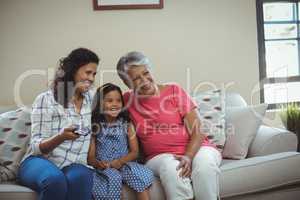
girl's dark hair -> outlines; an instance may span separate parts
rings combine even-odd
[[[106,94],[112,91],[118,91],[121,97],[122,105],[122,110],[119,114],[117,118],[119,119],[123,119],[125,122],[129,122],[130,121],[129,114],[128,110],[123,108],[125,105],[121,89],[117,86],[111,83],[106,83],[98,88],[95,95],[93,99],[92,108],[92,120],[91,118],[92,125],[95,125],[102,122],[102,123],[106,121],[105,119],[104,112],[103,112],[101,107],[100,106]]]
[[[60,104],[64,106],[64,108],[67,108],[68,104],[69,101],[73,94],[75,84],[74,77],[79,68],[87,64],[92,63],[99,64],[99,59],[97,55],[95,53],[88,49],[84,48],[78,48],[74,50],[68,55],[68,56],[59,60],[59,66],[55,74],[54,80],[51,86],[51,88],[53,91],[54,95],[54,99]]]

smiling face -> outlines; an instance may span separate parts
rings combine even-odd
[[[129,68],[127,71],[128,76],[131,82],[129,85],[132,85],[133,88],[138,94],[147,96],[151,96],[155,94],[157,90],[157,88],[156,83],[155,83],[150,71],[149,71],[148,67],[144,65],[140,65],[140,66],[129,67]]]
[[[116,90],[113,90],[104,95],[103,102],[101,106],[104,113],[105,117],[107,121],[113,121],[117,118],[121,111],[123,106],[122,102],[122,98],[120,92]]]
[[[74,76],[75,86],[77,91],[81,93],[88,91],[89,89],[93,83],[94,82],[97,69],[97,64],[95,63],[89,63],[85,65],[84,65],[78,69]]]

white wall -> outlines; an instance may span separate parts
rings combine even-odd
[[[81,46],[90,48],[100,55],[101,59],[100,70],[107,69],[114,70],[118,57],[131,50],[137,50],[142,51],[149,56],[154,65],[153,70],[157,80],[161,82],[176,81],[187,89],[196,87],[200,82],[207,81],[217,84],[234,82],[230,89],[241,93],[249,103],[252,89],[259,81],[257,47],[256,22],[255,0],[165,0],[164,10],[132,10],[94,11],[92,7],[92,0],[0,0],[0,23],[1,27],[0,46],[0,72],[1,76],[0,83],[2,91],[0,98],[0,105],[14,105],[14,90],[15,80],[28,70],[39,69],[46,70],[56,67],[58,59],[66,55],[73,49]],[[25,79],[20,89],[22,101],[27,104],[31,103],[35,96],[47,87],[47,76],[35,75]],[[103,82],[112,81],[120,83],[116,74],[106,74]],[[191,81],[189,87],[186,75],[187,68],[189,68]],[[98,84],[102,80],[99,72],[97,80]],[[256,101],[259,96],[255,96]]]

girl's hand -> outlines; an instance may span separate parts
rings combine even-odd
[[[181,169],[181,171],[179,175],[181,177],[189,177],[191,176],[192,168],[192,161],[188,156],[182,155],[175,155],[175,159],[179,161],[180,162],[176,169],[179,170]]]
[[[105,161],[97,161],[97,163],[95,167],[95,168],[103,170],[110,167],[110,166],[109,162]]]
[[[74,130],[76,130],[72,127],[68,127],[70,128],[64,128],[62,131],[61,135],[64,141],[65,140],[74,140],[80,137],[78,134],[74,133]]]
[[[116,160],[111,161],[110,165],[112,168],[119,169],[123,166],[122,162],[118,159],[114,159]]]

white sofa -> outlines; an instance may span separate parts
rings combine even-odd
[[[262,125],[259,129],[256,136],[251,145],[246,159],[240,160],[223,160],[221,165],[220,186],[220,193],[222,200],[298,200],[300,196],[300,153],[296,152],[297,142],[297,138],[295,134],[283,129],[274,128]],[[27,200],[32,200],[37,199],[37,194],[28,188],[21,186],[16,183],[0,183],[0,200],[14,200],[18,199]],[[150,191],[151,199],[156,200],[164,200],[165,198],[163,189],[158,178],[157,178],[152,186]],[[244,106],[247,104],[242,97],[235,93],[227,94],[226,101],[226,106]],[[132,191],[124,186],[125,199],[131,200],[135,199]]]

